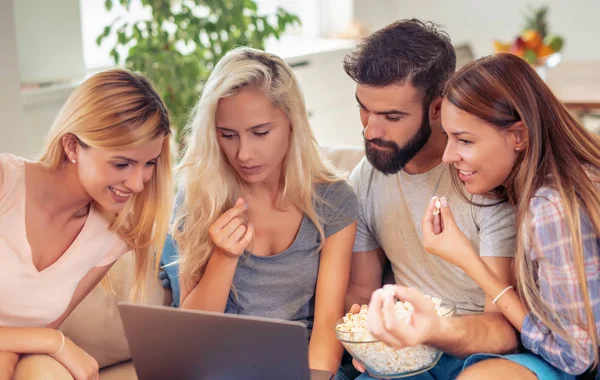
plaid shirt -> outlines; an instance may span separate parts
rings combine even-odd
[[[571,237],[569,232],[558,192],[549,188],[542,188],[536,194],[530,205],[532,220],[531,238],[533,243],[538,249],[527,248],[537,271],[537,279],[542,298],[554,313],[554,318],[566,328],[566,333],[581,345],[573,346],[557,334],[555,334],[535,316],[531,313],[525,318],[521,333],[522,342],[525,348],[540,356],[554,366],[570,374],[580,374],[586,372],[593,360],[595,347],[586,331],[573,322],[573,316],[579,316],[583,322],[587,319],[584,313],[584,304],[573,258],[573,249],[570,241]],[[597,328],[600,334],[600,239],[587,215],[581,211],[581,228],[585,267],[589,294]],[[599,373],[595,379],[600,379]]]

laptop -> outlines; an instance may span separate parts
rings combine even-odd
[[[237,380],[252,379],[329,380],[333,378],[333,373],[323,371],[309,370],[305,325],[299,322],[280,321],[272,319],[179,309],[161,306],[139,305],[121,302],[118,306],[134,364],[139,380]]]

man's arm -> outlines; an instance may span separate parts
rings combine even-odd
[[[382,278],[384,268],[388,260],[384,252],[380,247],[373,250],[361,252],[354,252],[352,256],[352,260],[350,280],[346,300],[346,310],[348,311],[354,303],[359,305],[368,304],[371,296],[374,291],[382,286]]]
[[[473,315],[450,317],[444,317],[438,316],[433,303],[417,289],[395,285],[386,285],[383,289],[376,291],[371,298],[368,314],[368,328],[373,335],[386,343],[395,347],[415,346],[421,344],[430,345],[458,357],[465,357],[475,353],[490,353],[503,354],[514,350],[518,342],[516,333],[511,324],[499,313],[492,312]],[[412,316],[408,322],[393,318],[383,318],[384,312],[390,312],[390,307],[394,301],[393,296],[402,302],[409,302],[413,305]]]
[[[431,337],[427,343],[457,357],[466,357],[472,354],[485,352],[486,353],[505,354],[514,351],[518,345],[518,339],[517,334],[513,327],[504,317],[501,313],[488,312],[481,314],[454,317],[450,318],[441,318],[439,326],[439,331]]]

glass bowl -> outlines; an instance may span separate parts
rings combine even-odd
[[[542,80],[546,81],[548,74],[548,70],[553,68],[557,66],[562,60],[562,56],[560,52],[557,52],[550,55],[540,58],[532,65]]]
[[[341,330],[337,327],[344,322],[342,317],[336,325],[336,336],[353,358],[363,365],[371,377],[387,379],[402,378],[416,375],[428,371],[436,365],[444,352],[436,348],[424,345],[395,349],[380,341],[367,332],[349,332]],[[440,307],[448,310],[440,316],[449,317],[456,314],[456,305],[450,301],[442,301]]]

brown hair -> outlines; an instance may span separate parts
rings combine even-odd
[[[571,239],[573,255],[570,259],[577,273],[586,320],[582,321],[575,310],[571,310],[570,319],[589,334],[596,348],[600,344],[589,296],[585,270],[580,219],[583,213],[588,216],[598,236],[600,236],[600,198],[595,182],[599,180],[590,175],[590,170],[596,174],[600,164],[600,139],[583,128],[569,113],[528,63],[512,54],[499,54],[482,58],[463,67],[447,83],[445,98],[455,106],[487,122],[500,130],[505,130],[520,121],[524,124],[528,138],[526,148],[521,152],[504,186],[495,189],[489,194],[497,198],[506,198],[517,207],[517,229],[518,243],[516,257],[516,276],[519,294],[531,311],[545,324],[573,345],[579,345],[566,332],[563,326],[552,315],[553,311],[545,303],[536,282],[535,268],[530,256],[525,256],[527,236],[531,236],[530,202],[538,189],[546,185],[559,193]],[[463,188],[453,170],[453,183]],[[598,351],[594,352],[594,368],[598,363]]]
[[[454,72],[456,68],[456,57],[454,48],[447,33],[442,30],[441,26],[431,22],[425,22],[418,19],[397,20],[362,40],[355,51],[345,55],[343,66],[347,75],[360,85],[376,87],[383,87],[388,85],[409,83],[421,92],[424,109],[428,108],[433,99],[440,96],[445,83]]]

